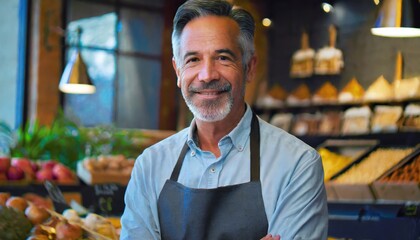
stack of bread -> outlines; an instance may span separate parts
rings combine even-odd
[[[336,48],[335,49],[336,37],[337,34],[335,26],[331,25],[329,28],[329,46],[324,47],[318,50],[315,56],[315,73],[320,75],[324,75],[339,74],[344,65],[343,56],[342,51]]]
[[[303,114],[298,114],[295,118],[295,120],[291,130],[292,134],[299,136],[306,135],[315,135],[318,133],[319,125],[321,117],[321,114],[317,113],[313,114],[307,113],[301,113]]]
[[[320,121],[318,134],[325,135],[338,135],[340,132],[341,123],[341,119],[342,117],[340,112],[330,111],[332,112],[326,112],[322,114],[321,121]]]
[[[371,130],[373,133],[382,132],[396,132],[398,129],[398,122],[402,115],[403,111],[402,107],[401,106],[397,106],[377,105],[379,106],[375,106],[374,113],[372,119],[371,126]]]
[[[301,40],[301,49],[297,51],[293,54],[291,63],[290,76],[293,78],[303,78],[311,76],[313,73],[314,62],[315,52],[312,48],[309,47],[309,40],[307,32],[303,32]]]
[[[341,130],[343,134],[364,134],[369,132],[370,120],[372,113],[369,107],[368,106],[365,106],[361,107],[354,107],[350,108],[345,111],[344,116],[343,125]]]

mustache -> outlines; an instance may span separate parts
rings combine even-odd
[[[191,92],[199,92],[205,90],[215,90],[220,92],[229,91],[231,90],[231,84],[227,83],[223,83],[219,81],[209,81],[211,82],[206,82],[202,83],[198,86],[194,86],[190,85],[188,89]]]

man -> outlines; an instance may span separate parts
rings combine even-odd
[[[178,78],[177,83],[189,108],[195,117],[189,127],[158,143],[145,150],[137,159],[125,196],[126,208],[121,219],[122,225],[121,239],[250,239],[255,240],[286,239],[327,239],[327,208],[321,160],[316,151],[286,132],[267,123],[255,116],[244,100],[245,84],[254,78],[256,60],[253,41],[254,23],[251,14],[241,9],[232,7],[228,2],[216,0],[190,0],[183,4],[176,13],[172,38],[174,56],[173,65]]]

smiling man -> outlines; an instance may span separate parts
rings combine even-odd
[[[256,60],[253,41],[254,23],[252,16],[243,9],[232,7],[227,1],[209,0],[190,0],[183,4],[176,13],[172,38],[174,56],[173,65],[177,75],[177,84],[194,118],[189,127],[145,150],[137,159],[125,196],[126,207],[121,220],[122,224],[121,239],[248,239],[252,240],[289,239],[326,239],[328,218],[321,160],[317,152],[296,138],[258,118],[244,99],[246,83],[254,79]]]

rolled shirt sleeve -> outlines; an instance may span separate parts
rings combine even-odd
[[[127,186],[125,197],[125,209],[121,219],[122,226],[124,226],[121,231],[120,239],[129,240],[156,240],[160,239],[160,235],[157,214],[157,199],[153,198],[154,193],[150,192],[151,188],[150,186],[146,186],[147,181],[144,181],[144,175],[142,172],[144,169],[142,165],[142,155],[136,161],[135,166],[132,172],[131,178]]]
[[[327,239],[328,220],[328,216],[326,194],[323,179],[323,171],[320,156],[314,151],[308,151],[300,160],[294,171],[293,175],[289,182],[280,195],[270,223],[270,230],[281,235],[281,240],[296,239],[312,239],[316,240],[323,239]]]

